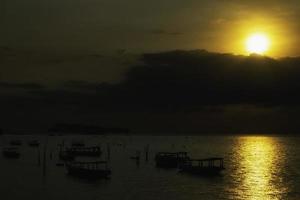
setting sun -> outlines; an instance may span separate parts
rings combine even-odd
[[[257,33],[249,36],[246,41],[246,50],[250,53],[263,54],[267,51],[268,51],[270,46],[270,42],[269,38],[265,34]]]

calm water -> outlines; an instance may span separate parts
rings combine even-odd
[[[300,199],[300,137],[226,136],[187,136],[92,136],[84,138],[86,145],[100,144],[105,152],[109,144],[111,153],[110,164],[112,171],[111,179],[91,182],[68,176],[64,167],[56,167],[58,145],[63,140],[67,142],[81,137],[77,136],[55,136],[51,137],[33,136],[13,136],[23,141],[21,148],[21,157],[17,160],[8,160],[0,156],[0,189],[1,199],[52,199],[59,200],[72,199],[76,200],[117,199],[170,199],[174,200],[223,199]],[[179,173],[175,170],[164,170],[155,168],[153,157],[157,151],[189,151],[192,158],[202,158],[212,156],[224,156],[226,169],[221,176],[212,178],[195,176]],[[47,150],[46,173],[43,177],[43,167],[38,165],[38,148],[29,147],[26,142],[32,139],[38,139],[43,142],[47,143]],[[150,150],[149,162],[144,161],[144,155],[139,165],[128,158],[135,155],[137,150],[141,151],[143,156],[144,147],[149,144]],[[1,146],[7,146],[12,136],[1,136]],[[40,145],[40,153],[43,154],[43,145]],[[54,152],[51,160],[50,152]]]

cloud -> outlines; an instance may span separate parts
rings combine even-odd
[[[265,106],[299,104],[300,96],[297,91],[300,89],[300,84],[298,80],[300,73],[299,65],[300,63],[300,58],[289,58],[277,60],[271,58],[254,55],[249,57],[245,56],[238,56],[227,54],[210,53],[204,50],[188,51],[179,51],[148,54],[143,54],[142,59],[145,65],[132,67],[127,74],[127,79],[122,85],[131,95],[138,94],[134,99],[139,99],[147,105],[156,104],[164,107],[171,106],[174,108],[195,108],[199,106],[216,105],[249,104]]]
[[[150,126],[154,129],[172,129],[169,124],[176,124],[173,130],[188,130],[187,127],[194,130],[199,130],[199,123],[203,131],[207,130],[219,132],[224,131],[252,132],[263,131],[279,131],[297,130],[298,115],[296,111],[300,109],[300,84],[298,80],[300,73],[300,58],[294,58],[274,59],[267,57],[255,55],[249,56],[239,56],[228,54],[211,53],[204,50],[197,50],[189,51],[178,50],[169,52],[147,53],[140,56],[140,64],[131,67],[127,72],[123,80],[117,83],[107,83],[80,81],[68,81],[55,88],[45,88],[36,83],[13,83],[1,82],[0,87],[11,88],[22,88],[26,91],[30,91],[29,95],[1,96],[0,105],[4,114],[9,115],[12,120],[17,116],[23,120],[27,115],[26,120],[35,119],[42,120],[41,115],[46,123],[51,123],[56,120],[63,121],[71,121],[88,122],[92,119],[98,122],[103,119],[116,122],[118,126],[146,128]],[[253,122],[258,126],[253,128]],[[290,116],[294,120],[289,120]]]
[[[52,90],[51,91],[36,83],[14,83],[0,82],[0,87],[10,88],[39,89],[38,94],[43,88],[42,95],[45,97],[57,98],[61,100],[75,98],[74,93],[78,102],[82,101],[82,106],[86,103],[92,104],[100,109],[109,110],[153,110],[173,112],[180,110],[191,111],[200,110],[204,107],[211,106],[250,105],[267,107],[278,106],[291,106],[300,104],[300,83],[297,78],[300,77],[300,58],[286,58],[277,60],[272,58],[257,55],[247,56],[239,56],[228,54],[211,53],[204,50],[195,50],[189,51],[178,50],[166,52],[145,54],[141,55],[140,60],[141,64],[133,66],[127,71],[122,81],[115,83],[105,83],[81,81],[75,80],[66,82],[57,89],[58,93]],[[89,98],[84,97],[89,92]]]
[[[11,89],[16,89],[33,90],[37,90],[44,89],[44,86],[40,84],[36,83],[16,83],[0,81],[0,88]]]

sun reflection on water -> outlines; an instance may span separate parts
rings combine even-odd
[[[280,176],[282,173],[282,164],[284,158],[283,155],[283,151],[278,144],[278,142],[276,139],[269,137],[243,137],[239,139],[239,166],[241,182],[238,189],[239,196],[241,196],[245,199],[253,200],[264,199],[281,199],[283,194],[286,189],[281,185],[282,181]]]

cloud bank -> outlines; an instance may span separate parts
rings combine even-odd
[[[14,95],[2,94],[1,103],[3,114],[8,113],[14,120],[14,115],[23,116],[34,119],[39,114],[49,121],[66,121],[75,119],[80,122],[88,119],[89,121],[105,119],[114,120],[121,124],[126,125],[146,127],[151,119],[153,127],[158,126],[166,129],[171,128],[170,123],[184,124],[180,128],[172,126],[176,129],[184,130],[188,126],[198,129],[221,131],[226,129],[234,131],[256,131],[296,130],[297,113],[292,110],[299,110],[300,98],[300,85],[299,81],[300,73],[300,58],[273,59],[268,57],[255,55],[249,56],[240,56],[229,54],[210,53],[204,50],[195,50],[189,51],[177,50],[168,52],[152,53],[145,53],[140,56],[140,64],[130,67],[122,81],[115,83],[95,83],[83,81],[69,81],[62,84],[56,89],[51,89],[38,84],[31,83],[25,84],[16,84],[1,82],[0,86],[12,89],[21,88],[28,91],[27,95]],[[212,124],[219,124],[220,128],[216,130]],[[195,123],[196,119],[200,120],[201,124]],[[256,122],[254,126],[249,122]]]

